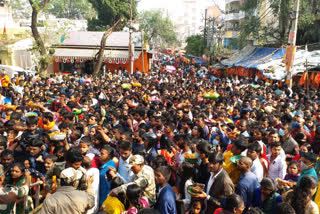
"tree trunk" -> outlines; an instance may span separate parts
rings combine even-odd
[[[105,46],[106,44],[106,40],[119,26],[124,20],[125,19],[121,18],[110,28],[104,33],[102,38],[97,58],[94,68],[93,77],[95,78],[98,74],[100,70],[102,63],[104,55]]]
[[[40,11],[51,1],[49,0],[44,0],[39,4],[35,4],[33,0],[29,0],[29,2],[32,8],[32,17],[31,26],[32,34],[35,40],[38,47],[39,47],[39,51],[41,56],[45,56],[47,53],[44,43],[42,39],[38,30],[37,25],[38,19],[37,21],[39,11]],[[48,66],[48,62],[42,61],[44,62],[40,62],[40,69],[41,71],[45,71],[46,70]]]

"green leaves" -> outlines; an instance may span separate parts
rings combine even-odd
[[[169,17],[163,17],[161,11],[159,10],[151,10],[149,11],[145,11],[139,15],[140,30],[144,30],[144,38],[145,42],[147,42],[152,45],[169,46],[175,45],[179,43],[178,39],[177,39],[175,31],[175,27]]]
[[[186,41],[187,43],[187,45],[185,49],[188,55],[189,54],[197,56],[201,56],[202,55],[203,45],[203,36],[201,35],[191,35],[193,36],[189,36]]]
[[[88,19],[88,30],[97,31],[104,31],[109,28],[118,20],[122,17],[123,17],[127,20],[129,20],[130,16],[130,0],[88,0],[92,5],[92,6],[96,11],[98,16],[91,19]],[[137,4],[137,1],[133,0],[133,5],[132,9],[133,13],[133,18],[134,20],[138,13],[136,8]],[[127,24],[125,21],[123,26]]]

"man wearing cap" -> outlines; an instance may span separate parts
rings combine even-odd
[[[130,158],[128,166],[126,167],[130,168],[135,175],[135,179],[131,182],[126,184],[121,185],[121,186],[114,189],[110,192],[110,196],[115,196],[119,193],[126,192],[127,187],[132,184],[136,184],[144,190],[142,195],[149,199],[149,204],[152,206],[156,201],[156,192],[155,194],[156,188],[155,183],[154,172],[152,168],[150,166],[144,165],[144,158],[140,155],[134,155]]]
[[[22,197],[28,194],[30,181],[30,172],[26,170],[26,177],[27,177],[25,185],[22,186],[18,188],[19,187],[6,187],[2,186],[3,182],[4,182],[6,177],[5,176],[4,166],[0,164],[0,213],[10,213],[11,210],[12,212],[13,204],[17,199]],[[11,206],[9,205],[12,204]]]
[[[95,204],[94,190],[93,192],[92,185],[93,179],[91,176],[87,181],[88,189],[85,191],[77,190],[74,186],[77,180],[81,178],[82,174],[74,168],[70,167],[63,170],[60,175],[61,182],[61,186],[57,190],[56,192],[49,196],[44,200],[43,205],[40,211],[40,214],[56,213],[71,214],[78,214],[76,213],[82,214],[93,207]]]
[[[314,177],[318,180],[318,177],[316,172],[314,168],[315,164],[316,164],[317,158],[316,154],[309,152],[304,152],[300,151],[301,161],[301,167],[302,171],[300,177],[299,175],[298,183],[298,185],[302,177],[306,175],[310,175]]]

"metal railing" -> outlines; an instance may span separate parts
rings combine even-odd
[[[29,213],[28,206],[28,196],[25,196],[24,199],[24,214],[34,214],[36,213],[41,209],[41,206],[39,206],[40,198],[40,185],[44,184],[43,183],[43,181],[37,181],[37,182],[30,184],[29,189],[31,189],[35,187],[35,199],[34,206],[35,204],[35,209],[34,209],[30,212]],[[36,208],[40,207],[39,209]]]

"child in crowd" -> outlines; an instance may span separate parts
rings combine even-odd
[[[58,159],[59,158],[55,155],[49,155],[45,158],[44,162],[45,170],[47,171],[51,168],[52,168],[55,163]]]
[[[191,207],[189,212],[186,212],[186,214],[200,214],[202,211],[202,205],[200,200],[193,200],[191,204]]]
[[[125,211],[125,197],[124,193],[120,193],[115,197],[109,195],[105,201],[103,203],[100,209],[100,211],[104,211],[108,214],[110,213],[115,214],[120,214]],[[124,184],[121,178],[120,177],[116,177],[111,180],[110,188],[113,189],[118,187]]]
[[[142,196],[142,189],[138,185],[134,184],[127,186],[126,195],[129,202],[129,209],[121,214],[137,214],[140,209],[145,208],[149,208],[149,205],[147,200],[140,196]]]
[[[287,170],[288,172],[285,177],[284,180],[296,182],[298,181],[300,175],[299,172],[299,165],[297,161],[291,161],[288,166],[288,170]]]
[[[98,168],[99,164],[99,160],[98,155],[99,157],[100,153],[97,149],[92,147],[92,142],[90,137],[86,136],[85,136],[81,138],[79,145],[79,147],[83,156],[85,156],[89,157],[92,162],[92,167],[97,168]]]

